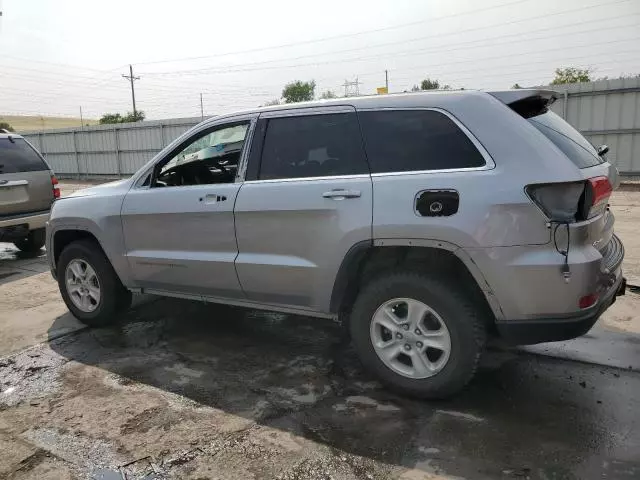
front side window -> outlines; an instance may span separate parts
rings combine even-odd
[[[276,179],[333,176],[369,173],[356,118],[355,113],[337,113],[269,119],[263,148],[259,179]]]
[[[377,111],[364,111],[359,113],[367,155],[373,173],[400,172],[430,170],[455,169],[480,167],[485,165],[485,159],[465,133],[445,114],[432,110],[381,110]]]
[[[234,183],[249,124],[249,122],[226,127],[219,127],[215,130],[202,133],[190,142],[158,167],[153,186],[157,187],[198,185],[205,184]]]
[[[0,138],[0,174],[5,173],[14,173],[49,170],[47,165],[36,151],[22,138],[8,137]]]

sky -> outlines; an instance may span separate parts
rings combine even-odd
[[[201,116],[200,93],[205,116],[256,107],[281,96],[283,85],[294,80],[316,80],[316,95],[328,90],[344,96],[344,83],[357,81],[360,94],[371,94],[384,85],[387,69],[390,92],[406,91],[426,77],[455,88],[480,89],[508,89],[515,83],[525,86],[549,84],[556,67],[573,66],[592,69],[596,78],[640,74],[640,0],[386,0],[305,2],[285,0],[202,1],[122,0],[0,0],[0,115],[47,115],[78,117],[81,107],[85,118],[98,118],[105,113],[132,111],[130,83],[122,77],[133,65],[137,108],[143,110],[149,119]]]

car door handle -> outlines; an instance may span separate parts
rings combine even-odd
[[[17,180],[13,181],[9,180],[0,180],[0,186],[6,187],[10,187],[23,186],[28,185],[29,182],[26,180]]]
[[[333,199],[338,200],[349,198],[356,198],[361,196],[361,192],[357,190],[335,189],[330,191],[325,192],[322,194],[323,198]]]
[[[204,197],[200,197],[199,200],[200,202],[204,201],[205,204],[213,204],[225,201],[227,200],[227,197],[222,195],[214,194],[208,194]]]

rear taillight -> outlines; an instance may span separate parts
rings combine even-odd
[[[606,176],[591,178],[583,182],[575,182],[529,185],[526,189],[529,196],[551,221],[562,223],[582,221],[592,218],[604,212],[613,189]]]
[[[586,183],[584,202],[583,206],[584,214],[584,219],[589,219],[601,214],[606,210],[613,188],[607,176],[600,176],[588,179]]]
[[[562,183],[531,185],[526,188],[527,192],[531,198],[545,214],[551,220],[561,222],[575,222],[581,198],[585,188],[585,182],[572,182],[570,183]]]
[[[58,181],[56,177],[52,175],[51,180],[53,195],[54,199],[60,198],[60,190],[58,186]]]
[[[578,304],[579,308],[581,309],[588,308],[596,304],[598,300],[599,297],[597,293],[591,293],[593,294],[586,295],[580,298]]]

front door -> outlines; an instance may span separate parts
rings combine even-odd
[[[341,262],[348,251],[354,244],[371,239],[372,215],[372,184],[354,109],[350,107],[328,107],[297,111],[280,111],[261,115],[253,148],[261,148],[261,152],[251,151],[248,177],[241,189],[235,206],[236,230],[239,253],[236,263],[236,269],[245,293],[250,300],[319,311],[328,311],[331,291]],[[259,161],[259,169],[253,163]]]
[[[148,180],[141,186],[132,188],[125,198],[121,213],[128,260],[137,285],[147,289],[196,295],[236,298],[243,297],[234,266],[237,250],[234,227],[233,208],[240,186],[236,181],[237,169],[242,154],[250,120],[246,120],[211,127],[190,136],[156,165]]]

